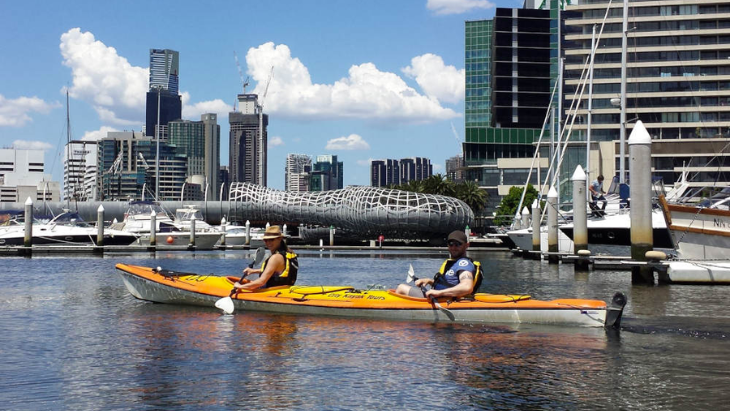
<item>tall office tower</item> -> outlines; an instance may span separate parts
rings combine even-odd
[[[337,162],[337,155],[320,155],[316,157],[316,161],[313,165],[310,181],[310,191],[326,191],[344,188],[343,181],[343,162]]]
[[[212,113],[202,114],[201,121],[175,120],[168,123],[169,137],[169,143],[175,145],[177,149],[177,154],[187,156],[188,162],[187,177],[199,176],[202,181],[202,190],[207,190],[207,200],[218,199],[219,187],[219,175],[220,162],[219,158],[220,146],[220,127],[217,123],[217,115]]]
[[[94,144],[88,147],[85,162],[86,170],[84,176],[84,190],[87,201],[99,201],[100,186],[101,182],[98,178],[98,145],[96,141]]]
[[[556,77],[551,77],[551,72],[557,72],[557,30],[551,28],[551,10],[557,16],[558,0],[549,0],[544,2],[546,9],[516,9],[496,8],[493,20],[466,21],[465,26],[465,62],[466,76],[465,111],[465,141],[463,145],[464,165],[467,169],[466,179],[475,180],[495,199],[507,194],[512,183],[508,184],[503,178],[505,170],[515,183],[522,185],[526,180],[530,164],[523,164],[525,158],[532,158],[535,148],[533,144],[538,140],[550,100],[551,91]]]
[[[44,174],[44,150],[17,149],[11,148],[0,148],[0,202],[25,202],[28,197],[35,201],[60,201],[60,182],[52,182],[50,174]]]
[[[302,192],[309,191],[309,177],[312,167],[312,160],[310,156],[303,154],[288,154],[286,159],[285,172],[285,191]]]
[[[247,182],[263,186],[267,186],[267,137],[268,115],[262,113],[262,108],[258,102],[258,94],[238,94],[240,112],[229,112],[230,133],[229,160],[231,182]]]
[[[693,185],[728,185],[730,178],[730,103],[730,38],[727,34],[730,24],[730,0],[696,2],[629,2],[626,65],[625,141],[628,141],[636,119],[640,119],[652,138],[652,176],[661,178],[666,185],[679,181],[683,170],[689,171]],[[609,5],[608,0],[597,0],[565,7],[571,14],[564,13],[565,84],[564,89],[566,116],[571,103],[580,97],[574,93],[580,84],[579,77],[584,64],[590,56],[593,25],[597,23],[597,38],[606,9],[610,6],[610,13],[598,42],[593,74],[594,80],[592,99],[590,178],[594,179],[600,173],[607,177],[619,175],[621,162],[621,104],[614,105],[611,100],[621,101],[623,6],[621,2]],[[588,86],[586,86],[571,138],[586,139],[588,128]],[[624,145],[624,171],[628,174],[628,146]]]
[[[459,182],[463,181],[463,157],[460,155],[459,155],[446,159],[445,163],[446,177],[450,180],[455,182]]]
[[[219,201],[227,201],[229,197],[230,178],[229,173],[229,166],[220,166],[218,175],[219,177],[220,190],[219,193]]]
[[[64,174],[62,198],[64,200],[86,201],[94,199],[88,197],[88,191],[87,184],[94,183],[96,182],[87,182],[87,160],[91,154],[95,156],[97,141],[73,140],[66,144],[64,152]]]
[[[153,138],[134,132],[109,132],[106,137],[98,142],[98,172],[100,176],[101,188],[99,195],[99,200],[118,200],[127,201],[131,199],[155,198],[156,176],[156,165],[155,161],[156,147],[156,142]],[[175,146],[160,142],[160,190],[156,200],[165,201],[178,200],[186,179],[187,167],[187,159],[185,155],[177,154]]]
[[[376,187],[386,187],[400,184],[400,165],[398,160],[392,159],[387,159],[383,160],[371,160],[371,186]]]
[[[150,66],[149,89],[146,96],[146,123],[145,132],[148,136],[155,137],[155,132],[158,121],[158,107],[159,113],[160,137],[161,141],[167,141],[167,125],[169,121],[181,119],[181,97],[178,93],[179,81],[179,52],[166,49],[150,49]]]
[[[401,183],[406,183],[413,180],[420,181],[426,179],[432,175],[432,166],[429,158],[416,157],[412,158],[405,158],[400,160],[400,179]]]

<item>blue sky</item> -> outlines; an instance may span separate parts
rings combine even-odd
[[[344,162],[344,184],[369,184],[369,160],[419,156],[431,158],[435,172],[442,172],[445,159],[460,153],[464,127],[464,21],[491,18],[496,7],[520,7],[520,2],[509,0],[490,2],[485,0],[251,1],[194,2],[190,1],[0,1],[0,36],[3,45],[0,74],[0,147],[45,148],[46,172],[61,181],[63,145],[66,141],[65,88],[70,88],[72,139],[97,139],[109,130],[141,130],[144,119],[150,48],[169,48],[180,52],[180,90],[183,95],[183,119],[198,120],[203,112],[218,112],[221,129],[221,164],[228,164],[228,115],[242,86],[233,55],[236,51],[245,77],[250,77],[248,91],[262,93],[272,65],[275,71],[263,107],[269,118],[268,186],[283,190],[285,157],[288,153],[335,154]]]

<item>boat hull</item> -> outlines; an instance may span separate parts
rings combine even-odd
[[[359,290],[346,286],[296,286],[292,287],[280,287],[254,292],[241,292],[232,296],[236,309],[277,313],[300,314],[440,322],[484,323],[526,323],[576,326],[601,327],[605,326],[608,307],[604,301],[567,299],[548,301],[533,300],[529,296],[477,294],[474,299],[455,301],[439,301],[444,310],[439,309],[425,299],[397,295],[391,290]],[[213,307],[217,300],[229,295],[233,279],[224,277],[174,273],[162,270],[159,274],[150,268],[117,264],[118,269],[129,292],[138,299],[162,303],[192,305]]]

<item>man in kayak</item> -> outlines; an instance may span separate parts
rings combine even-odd
[[[294,285],[297,277],[298,265],[297,255],[286,245],[283,235],[279,226],[271,226],[266,229],[263,238],[264,242],[271,254],[262,264],[261,268],[247,268],[243,270],[245,277],[256,274],[258,278],[250,280],[246,279],[242,282],[235,282],[234,288],[252,290],[284,285]]]
[[[481,282],[481,271],[480,264],[466,256],[469,243],[464,232],[459,230],[451,232],[446,240],[451,258],[445,261],[433,279],[425,278],[416,280],[414,287],[401,283],[395,291],[399,294],[420,298],[461,297],[471,294],[477,291]],[[431,286],[430,290],[424,291],[427,285]]]

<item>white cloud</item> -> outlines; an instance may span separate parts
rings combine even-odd
[[[54,146],[48,143],[39,141],[15,140],[11,146],[15,149],[20,149],[43,150],[48,150],[54,148]]]
[[[325,150],[369,150],[370,148],[369,144],[360,136],[356,134],[351,134],[350,136],[344,137],[335,138],[328,141]]]
[[[98,141],[107,136],[106,133],[120,131],[112,127],[107,126],[103,126],[98,130],[87,131],[82,137],[81,140],[88,141]]]
[[[73,28],[61,36],[60,50],[63,57],[63,64],[71,68],[73,83],[69,90],[70,96],[91,104],[103,122],[121,126],[141,126],[145,120],[146,94],[149,89],[149,68],[132,66],[125,57],[118,55],[116,49],[96,40],[91,32],[83,32],[78,28]],[[221,117],[227,117],[231,107],[220,99],[189,104],[190,98],[189,93],[182,92],[182,117],[196,120],[204,113],[216,113]]]
[[[63,59],[63,64],[71,68],[73,81],[69,91],[71,97],[85,101],[93,106],[103,121],[119,125],[142,125],[148,87],[149,68],[133,67],[126,58],[118,55],[116,50],[95,39],[91,32],[83,32],[78,28],[73,28],[61,36],[60,48]]]
[[[22,127],[28,122],[33,121],[28,113],[33,112],[37,112],[47,114],[51,109],[60,107],[60,103],[47,103],[43,100],[37,97],[21,97],[14,99],[7,99],[0,93],[0,126]]]
[[[442,57],[429,53],[415,57],[411,61],[411,65],[402,69],[403,73],[415,79],[418,84],[429,97],[432,97],[444,102],[453,103],[457,103],[464,99],[465,87],[465,69],[460,70],[453,66],[444,64]]]
[[[268,139],[268,145],[269,147],[282,146],[285,144],[282,138],[278,136],[271,137],[273,138]]]
[[[307,67],[297,58],[292,57],[289,47],[283,44],[279,45],[269,42],[258,47],[249,49],[246,56],[248,73],[257,84],[253,92],[262,95],[266,86],[273,65],[274,71],[265,100],[265,111],[285,117],[331,119],[352,118],[421,123],[432,122],[461,116],[453,110],[442,107],[436,99],[421,94],[407,85],[403,79],[394,73],[380,71],[373,63],[365,63],[351,66],[347,76],[331,84],[313,84]]]
[[[486,0],[428,0],[426,5],[427,9],[435,12],[435,14],[441,15],[466,13],[475,9],[487,9],[495,7],[495,4]]]
[[[361,166],[370,166],[371,162],[374,159],[372,158],[368,158],[370,159],[362,160],[357,160],[356,163]]]
[[[232,105],[225,103],[222,99],[218,99],[196,103],[191,105],[188,104],[190,97],[188,92],[182,92],[182,117],[189,119],[198,120],[202,114],[209,113],[217,113],[219,122],[222,120],[227,118],[230,111],[232,111]]]

